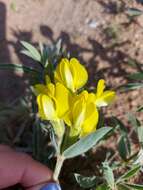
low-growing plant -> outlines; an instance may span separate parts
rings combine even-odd
[[[118,141],[116,138],[117,146],[117,150],[111,155],[108,151],[104,162],[99,164],[99,175],[88,177],[76,173],[75,176],[77,183],[83,188],[101,190],[118,190],[143,189],[143,186],[134,182],[130,183],[130,179],[141,171],[143,150],[142,149],[142,137],[143,131],[140,123],[134,115],[129,114],[128,117],[130,122],[133,127],[129,130],[118,118],[114,117],[111,118],[112,124],[107,126],[102,120],[102,107],[108,106],[115,99],[115,92],[111,90],[106,90],[105,81],[101,78],[93,91],[89,91],[87,86],[85,86],[88,80],[88,74],[86,68],[75,58],[71,58],[69,53],[64,50],[61,45],[61,39],[55,45],[47,46],[40,44],[38,49],[26,42],[22,41],[21,43],[24,48],[21,52],[38,63],[34,68],[16,64],[1,64],[0,69],[10,69],[24,72],[31,75],[29,75],[31,87],[27,97],[26,105],[23,110],[28,119],[27,121],[31,121],[32,131],[32,145],[30,146],[30,153],[32,153],[34,158],[46,164],[47,164],[54,155],[56,158],[56,162],[53,179],[58,182],[61,169],[65,160],[84,154],[93,147],[100,146],[99,140],[101,144],[106,142],[106,140],[112,136],[117,135]],[[134,132],[138,138],[139,150],[134,151],[132,147],[134,146],[131,136]],[[19,142],[22,132],[20,130],[14,139],[13,144]],[[47,146],[49,142],[48,138],[50,138],[52,146]],[[4,113],[0,112],[0,118],[3,118]],[[138,111],[142,111],[141,107]]]
[[[21,42],[26,49],[22,52],[40,63],[41,67],[43,67],[42,75],[40,79],[41,83],[34,85],[33,91],[37,97],[38,111],[38,117],[43,121],[48,121],[52,128],[51,133],[52,132],[51,139],[55,147],[57,160],[55,168],[53,177],[55,181],[57,181],[64,161],[67,159],[80,155],[84,153],[97,144],[99,140],[103,138],[105,135],[111,131],[111,127],[103,127],[96,130],[97,125],[99,120],[99,113],[100,107],[107,106],[113,100],[115,96],[115,91],[105,90],[105,81],[102,79],[98,81],[97,87],[95,92],[89,92],[82,87],[86,84],[88,79],[88,75],[86,70],[84,66],[75,58],[67,58],[63,55],[60,59],[56,59],[56,55],[52,55],[52,49],[49,53],[50,56],[48,56],[48,51],[41,46],[41,53],[39,52],[32,46],[26,42]]]
[[[143,137],[143,129],[142,125],[139,121],[132,113],[128,114],[128,119],[131,125],[130,133],[129,131],[128,131],[126,126],[118,119],[114,117],[112,118],[112,122],[114,122],[114,132],[119,134],[117,148],[116,152],[111,156],[108,156],[102,164],[102,166],[99,166],[100,170],[100,175],[96,176],[87,177],[76,173],[75,178],[77,182],[80,186],[81,187],[85,189],[112,190],[130,190],[143,189],[143,185],[141,184],[135,183],[134,177],[141,176],[142,171],[143,159],[143,151],[142,147]],[[138,146],[139,145],[137,149],[134,148],[134,139],[131,138],[131,134],[132,136],[134,132],[134,138],[137,138],[138,142]]]

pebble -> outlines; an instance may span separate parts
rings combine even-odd
[[[99,25],[99,23],[95,20],[86,20],[86,23],[89,27],[94,29],[98,27]]]

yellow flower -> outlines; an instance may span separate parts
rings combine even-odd
[[[34,90],[36,94],[36,95],[40,94],[40,93],[49,95],[50,91],[52,93],[53,90],[54,92],[54,85],[55,84],[51,83],[51,81],[48,75],[46,75],[45,78],[45,84],[37,84],[34,86]]]
[[[54,85],[53,83],[49,83],[46,85],[39,85],[37,89],[38,89],[40,93],[37,98],[37,99],[39,114],[40,117],[45,120],[58,120],[58,119],[63,117],[63,115],[67,112],[69,108],[69,104],[68,100],[69,96],[69,91],[64,87],[65,86],[59,83],[57,83]]]
[[[98,122],[99,116],[98,111],[94,103],[90,97],[87,91],[83,91],[83,92],[75,97],[73,97],[72,104],[68,113],[65,115],[64,120],[67,125],[70,126],[70,137],[79,136],[81,137],[89,134],[96,130],[96,127]]]
[[[95,103],[97,107],[107,106],[108,105],[114,100],[115,96],[115,92],[110,90],[108,90],[104,91],[105,87],[105,82],[102,78],[101,81],[100,79],[97,85],[97,90],[95,96]],[[92,92],[90,95],[94,100],[94,96]]]
[[[82,66],[76,58],[71,58],[69,61],[67,58],[63,58],[59,64],[58,65],[55,72],[54,77],[56,82],[59,82],[63,84],[69,89],[73,92],[74,92],[83,86],[84,86],[87,81],[88,77],[87,71],[86,70],[83,65]]]

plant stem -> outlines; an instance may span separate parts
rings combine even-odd
[[[57,183],[59,176],[60,172],[64,162],[65,158],[61,155],[57,155],[57,160],[54,172],[53,177],[54,181],[56,181]]]
[[[65,130],[65,126],[63,121],[61,120],[56,120],[58,121],[53,121],[51,122],[53,126],[55,133],[57,137],[57,144],[58,148],[57,153],[57,159],[55,168],[53,176],[54,181],[58,182],[58,177],[59,177],[62,166],[65,159],[60,153],[61,153],[61,145],[62,143]]]
[[[56,121],[52,121],[51,123],[54,129],[55,133],[57,137],[57,144],[59,151],[58,149],[58,154],[60,154],[60,150],[63,139],[63,137],[65,130],[64,122],[62,120],[58,120]]]
[[[116,155],[117,157],[119,153],[117,151],[108,161],[110,164],[116,157]],[[134,129],[133,127],[129,133],[128,137],[131,138],[132,135],[134,131]]]

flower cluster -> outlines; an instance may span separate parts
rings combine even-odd
[[[48,120],[52,123],[56,122],[58,123],[63,122],[69,130],[69,136],[72,137],[78,136],[80,138],[91,133],[95,131],[99,120],[99,111],[100,107],[105,106],[112,102],[115,96],[115,91],[105,90],[105,81],[102,79],[98,81],[97,87],[95,92],[89,92],[86,90],[81,90],[86,83],[88,79],[88,75],[86,70],[84,66],[80,64],[76,58],[71,58],[69,61],[67,58],[63,58],[57,66],[54,72],[54,81],[49,80],[51,79],[46,74],[45,84],[38,84],[34,86],[37,96],[37,100],[39,113],[39,117],[44,120]],[[54,128],[56,134],[58,130]]]

